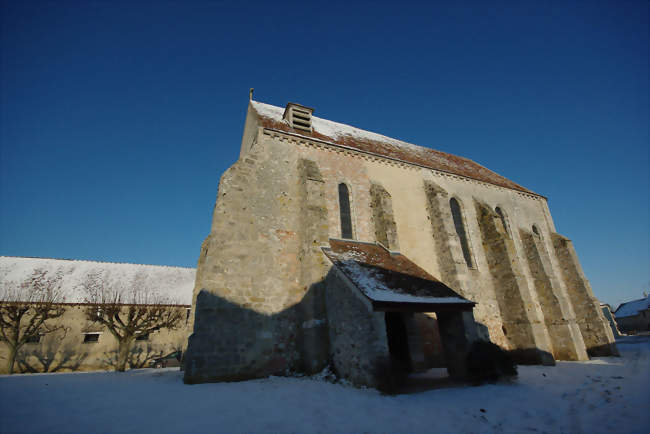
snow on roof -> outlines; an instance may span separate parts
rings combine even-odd
[[[537,195],[533,192],[482,166],[472,160],[432,149],[412,144],[343,124],[312,116],[312,124],[313,132],[292,129],[283,118],[284,108],[279,107],[251,100],[251,105],[260,119],[262,126],[328,142],[365,152],[419,165],[433,169],[458,175],[507,188]]]
[[[633,316],[637,315],[641,311],[648,309],[650,309],[650,295],[648,297],[641,299],[628,302],[621,304],[614,313],[615,317],[619,318]]]
[[[338,240],[330,239],[330,248],[324,248],[323,251],[363,294],[373,301],[384,302],[443,304],[474,304],[458,294],[404,256],[397,252],[391,252],[380,245],[347,240]]]
[[[59,272],[62,276],[63,303],[82,303],[86,301],[86,295],[81,285],[90,273],[100,273],[105,281],[120,284],[126,287],[133,283],[135,278],[141,279],[144,284],[158,295],[174,304],[191,305],[196,269],[190,268],[120,263],[97,262],[93,261],[14,257],[0,256],[0,283],[12,286],[18,286],[32,275],[35,270],[40,269],[46,271],[46,276],[54,276]]]
[[[347,260],[338,264],[344,271],[366,296],[375,301],[397,302],[420,303],[467,303],[468,301],[459,297],[447,296],[449,297],[417,296],[406,292],[408,288],[392,288],[387,285],[384,274],[373,268],[364,266],[352,260]]]

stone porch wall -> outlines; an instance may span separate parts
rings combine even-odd
[[[384,314],[383,312],[373,312],[369,304],[365,302],[356,288],[351,288],[345,281],[345,277],[334,270],[327,282],[326,294],[332,367],[338,375],[349,380],[354,384],[374,387],[378,386],[377,371],[381,363],[387,364],[390,359]]]

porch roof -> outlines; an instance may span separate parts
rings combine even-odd
[[[372,304],[374,311],[396,311],[433,312],[455,310],[472,310],[475,303],[463,297],[400,253],[390,251],[380,244],[350,240],[330,239],[330,247],[323,247],[322,250],[335,266]]]

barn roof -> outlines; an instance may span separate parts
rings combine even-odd
[[[346,240],[330,239],[330,247],[323,248],[324,253],[361,293],[371,300],[376,310],[413,306],[415,311],[433,311],[451,308],[471,310],[475,303],[464,298],[399,252],[391,252],[380,244]]]
[[[0,284],[7,285],[17,288],[38,269],[46,271],[46,276],[53,277],[57,274],[61,274],[62,282],[63,303],[85,303],[87,296],[81,286],[82,282],[92,273],[99,273],[104,281],[124,287],[128,287],[133,284],[136,279],[145,287],[170,304],[191,305],[196,269],[189,268],[121,263],[113,263],[78,260],[0,256]]]
[[[538,194],[492,171],[469,159],[425,147],[419,146],[353,127],[313,116],[311,116],[313,131],[300,130],[294,129],[283,118],[284,108],[279,107],[251,100],[251,106],[257,114],[262,126],[269,129],[277,130],[326,142],[363,152],[409,163],[440,171],[462,176],[495,185],[540,196]]]
[[[639,312],[650,308],[650,296],[641,299],[632,301],[624,303],[619,306],[614,313],[615,317],[620,318],[625,317],[636,316]]]

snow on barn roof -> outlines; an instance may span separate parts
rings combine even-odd
[[[377,155],[473,179],[495,185],[540,196],[538,194],[521,186],[469,159],[405,142],[343,124],[312,116],[311,121],[313,131],[295,130],[283,118],[284,108],[279,107],[251,100],[251,106],[257,114],[262,126],[269,129],[273,129],[349,148],[366,153]]]
[[[619,318],[633,316],[637,315],[641,311],[648,309],[650,309],[650,295],[648,297],[641,299],[628,302],[621,304],[614,313],[615,317]]]
[[[374,307],[378,310],[390,304],[399,303],[404,306],[410,304],[424,305],[428,308],[453,307],[458,308],[471,309],[475,303],[464,298],[401,254],[397,252],[391,252],[380,244],[369,243],[347,240],[330,239],[330,248],[323,248],[324,253],[345,276],[368,298],[373,302]]]
[[[120,284],[127,287],[137,278],[142,280],[143,284],[161,297],[173,304],[191,305],[196,270],[192,268],[88,261],[80,260],[16,257],[0,256],[0,283],[18,286],[27,279],[38,269],[46,271],[46,276],[52,277],[59,273],[62,277],[63,303],[82,303],[86,301],[86,295],[81,285],[90,273],[101,273],[104,281]]]

